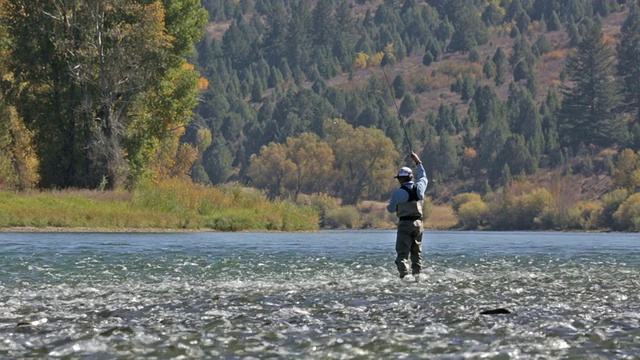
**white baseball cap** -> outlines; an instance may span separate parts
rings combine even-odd
[[[398,170],[398,174],[394,177],[396,178],[401,177],[408,177],[412,176],[412,169],[408,167],[403,167]]]

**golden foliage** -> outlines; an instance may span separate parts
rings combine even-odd
[[[640,182],[636,182],[636,179],[634,173],[639,167],[640,163],[639,158],[637,153],[630,149],[624,149],[618,157],[613,173],[614,183],[615,187],[630,190],[634,190],[636,186],[640,185]]]
[[[27,129],[22,120],[13,107],[7,105],[0,100],[0,127],[3,133],[0,138],[0,186],[3,185],[13,189],[23,190],[33,188],[39,180],[38,168],[39,166],[39,161],[32,144],[34,133]]]
[[[635,193],[627,198],[613,215],[614,218],[622,228],[632,231],[640,231],[640,193]]]
[[[360,127],[355,128],[341,119],[326,119],[323,127],[324,139],[332,149],[336,157],[337,185],[343,193],[341,197],[347,201],[346,197],[372,196],[373,197],[385,194],[394,186],[394,182],[390,174],[395,173],[396,162],[399,156],[392,141],[380,129]]]
[[[477,157],[477,152],[474,148],[470,147],[465,147],[463,151],[462,157],[465,163],[469,164],[470,163]]]
[[[369,55],[363,52],[358,52],[354,61],[354,68],[356,69],[360,68],[365,69],[375,67],[380,65],[385,55],[384,50],[373,55]],[[393,50],[393,47],[390,48]]]
[[[368,67],[368,63],[370,56],[363,52],[358,52],[354,61],[354,65],[353,65],[355,69],[362,68],[360,69],[365,69]]]
[[[266,190],[270,197],[276,197],[285,193],[287,188],[291,188],[291,180],[295,178],[296,165],[288,156],[287,145],[272,142],[262,147],[259,153],[251,156],[250,164],[248,174],[254,186]]]
[[[558,50],[554,50],[542,55],[541,58],[543,62],[547,62],[555,60],[559,60],[565,58],[567,51],[568,50],[560,49]]]
[[[190,174],[190,170],[193,165],[198,157],[198,151],[193,145],[186,143],[182,143],[179,147],[176,153],[176,159],[173,166],[169,172],[169,176],[173,178],[189,178]]]
[[[333,174],[334,155],[327,143],[320,141],[314,133],[304,133],[297,137],[288,137],[286,144],[271,143],[263,147],[258,156],[252,156],[249,175],[256,186],[265,189],[272,197],[276,196],[287,195],[296,199],[301,192],[310,193],[328,191]]]
[[[199,78],[198,86],[198,90],[202,91],[207,89],[209,86],[210,85],[208,80],[206,78],[202,77]]]
[[[381,52],[379,52],[370,57],[368,65],[370,66],[368,67],[375,67],[380,65],[381,64],[385,54],[382,50]]]
[[[436,71],[447,75],[451,77],[456,78],[461,75],[468,74],[472,76],[477,79],[483,76],[483,65],[479,63],[457,62],[446,62],[442,64],[438,67]]]
[[[553,206],[554,204],[554,200],[550,192],[546,189],[540,188],[536,188],[530,192],[516,197],[515,201],[515,205],[516,209],[520,209],[520,211],[527,212],[538,215],[544,210]]]
[[[589,230],[597,229],[600,223],[603,212],[603,208],[601,204],[591,201],[581,201],[574,208],[569,211],[569,220],[570,222],[569,227],[580,229]]]
[[[180,144],[180,138],[185,132],[184,126],[174,130],[171,135],[166,137],[159,143],[160,145],[151,164],[154,181],[161,181],[167,179],[178,178],[189,179],[189,172],[198,157],[198,148],[186,143]]]
[[[330,182],[334,175],[333,166],[335,158],[333,152],[327,143],[319,141],[316,135],[312,133],[304,133],[295,139],[291,137],[287,139],[287,144],[288,157],[296,164],[295,180],[293,192],[294,199],[296,199],[300,192],[305,189],[307,193],[327,191],[330,186]]]
[[[390,60],[394,60],[396,59],[395,52],[394,44],[392,43],[388,43],[385,47],[383,53],[387,55],[385,56],[388,56]]]
[[[457,194],[454,198],[451,205],[454,214],[458,215],[459,209],[465,204],[469,202],[477,202],[482,201],[482,199],[480,195],[476,193],[460,193],[462,194]]]
[[[465,229],[476,229],[485,223],[488,214],[489,208],[487,204],[482,201],[477,200],[473,200],[465,203],[458,209],[457,215],[460,221]]]

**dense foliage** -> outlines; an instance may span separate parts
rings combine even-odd
[[[140,178],[150,168],[154,157],[180,158],[189,148],[170,145],[177,142],[181,128],[189,122],[196,100],[199,78],[193,67],[186,64],[185,57],[193,52],[193,44],[201,37],[206,21],[206,12],[197,0],[150,0],[128,1],[121,0],[85,1],[78,0],[50,1],[14,0],[0,2],[0,20],[3,52],[2,65],[1,106],[15,109],[19,118],[33,134],[33,145],[39,161],[39,185],[45,187],[117,187]],[[2,122],[9,122],[11,118],[3,117]],[[10,155],[20,151],[11,148]]]
[[[0,72],[0,125],[2,129],[0,167],[1,181],[13,187],[115,187],[135,184],[145,177],[170,178],[187,174],[202,184],[219,184],[236,181],[263,189],[272,198],[318,193],[339,197],[346,204],[385,198],[393,184],[391,175],[411,148],[424,159],[431,182],[428,195],[440,203],[452,200],[456,192],[476,192],[484,197],[456,210],[471,224],[502,224],[503,218],[480,219],[478,214],[493,209],[479,203],[509,187],[512,182],[546,172],[585,176],[614,176],[614,165],[623,149],[640,150],[638,43],[640,36],[640,12],[637,1],[625,0],[263,0],[105,0],[97,2],[70,0],[56,2],[0,0]],[[501,204],[501,210],[547,201],[543,193]],[[627,192],[635,181],[632,175],[625,175]],[[517,218],[531,227],[527,213]],[[201,36],[208,15],[205,37]]]
[[[632,42],[638,30],[637,7],[631,2],[602,0],[542,1],[483,1],[461,0],[417,1],[325,1],[321,2],[260,0],[231,3],[223,1],[202,1],[214,24],[225,30],[209,33],[198,45],[197,65],[211,83],[196,111],[194,122],[184,139],[192,142],[198,129],[209,128],[214,140],[205,153],[205,159],[193,169],[194,178],[206,184],[237,180],[267,188],[281,185],[262,183],[252,161],[264,163],[260,148],[285,144],[309,132],[323,139],[323,123],[326,118],[342,118],[348,125],[380,129],[402,155],[408,151],[399,116],[409,129],[410,144],[428,163],[428,174],[434,181],[429,194],[445,202],[446,193],[439,184],[466,182],[468,188],[482,193],[503,187],[516,178],[580,162],[591,162],[583,171],[605,171],[608,159],[598,158],[599,150],[608,147],[635,149],[640,133],[633,93],[639,79],[620,69],[626,57],[629,69],[635,65]],[[568,53],[566,66],[561,75],[562,82],[540,90],[539,74],[548,61]],[[427,101],[442,80],[449,83],[455,99],[443,101],[420,118],[415,116],[422,100]],[[628,12],[617,51],[611,37],[603,32],[602,25],[609,15]],[[388,70],[416,55],[421,59],[420,68],[388,78]],[[488,44],[504,35],[511,39],[506,45],[492,46]],[[343,198],[338,188],[324,187],[324,191]],[[469,55],[462,60],[444,60],[461,52]],[[336,178],[352,177],[347,171],[336,171]],[[270,190],[271,194],[287,195],[291,193]],[[549,37],[567,40],[550,43]],[[623,83],[615,75],[625,75]],[[348,75],[349,80],[336,80]]]

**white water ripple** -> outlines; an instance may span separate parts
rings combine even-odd
[[[394,358],[465,359],[640,358],[640,266],[637,247],[616,251],[586,251],[584,243],[565,242],[562,255],[544,249],[523,254],[518,246],[488,249],[470,242],[467,250],[431,246],[425,253],[425,270],[420,282],[402,282],[397,277],[387,232],[376,243],[353,249],[348,255],[328,239],[324,247],[316,243],[317,236],[292,245],[290,238],[270,238],[269,243],[241,253],[236,247],[203,240],[175,245],[175,239],[164,241],[162,249],[148,247],[147,242],[120,240],[105,251],[104,239],[97,247],[81,236],[73,241],[85,244],[80,251],[59,252],[54,245],[39,247],[28,241],[22,248],[13,241],[11,251],[0,254],[0,358],[50,357],[55,358],[173,358]],[[511,314],[481,315],[481,310],[507,308]],[[465,242],[464,234],[458,237],[459,245]],[[560,240],[553,238],[552,245],[557,248]],[[127,243],[126,251],[118,247]]]

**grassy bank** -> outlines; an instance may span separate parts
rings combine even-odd
[[[68,190],[60,191],[37,191],[22,193],[0,190],[0,229],[7,231],[98,231],[103,232],[170,231],[314,231],[322,227],[330,229],[395,229],[395,214],[388,213],[385,208],[386,202],[364,202],[356,206],[340,206],[336,199],[322,196],[296,204],[290,201],[270,201],[261,193],[252,189],[238,187],[228,188],[211,188],[190,183],[172,180],[139,189],[133,192],[113,191]],[[458,221],[449,206],[434,206],[425,224],[426,229],[449,229]]]
[[[241,188],[211,188],[178,181],[167,181],[131,193],[118,191],[103,192],[80,190],[51,191],[43,192],[19,193],[0,191],[0,228],[30,227],[35,228],[88,228],[108,230],[139,229],[211,230],[228,231],[263,230],[287,231],[318,230],[319,222],[317,212],[310,207],[297,205],[286,201],[268,201],[260,192]]]

